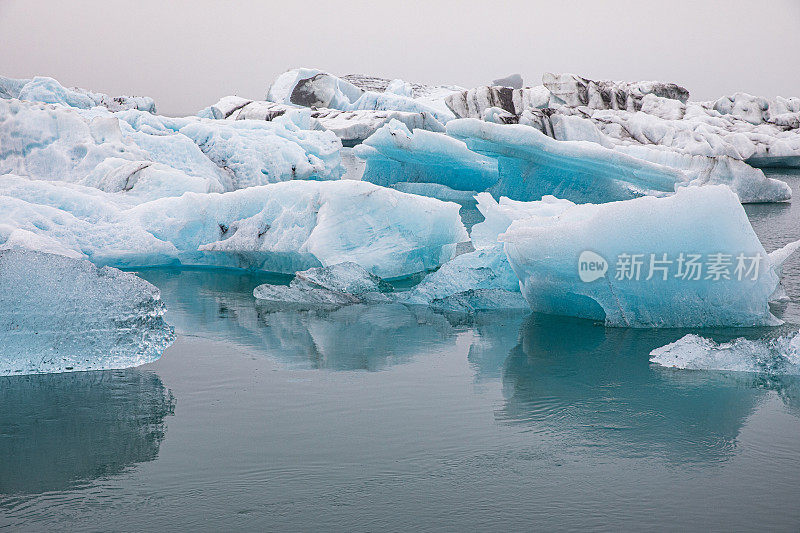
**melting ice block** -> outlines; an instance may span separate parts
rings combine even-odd
[[[787,254],[768,255],[756,236],[736,195],[725,186],[683,187],[674,195],[664,198],[650,197],[598,205],[588,204],[572,206],[557,217],[533,217],[514,221],[501,237],[512,267],[521,281],[522,292],[534,311],[600,320],[611,326],[652,327],[748,326],[773,325],[780,322],[770,313],[768,303],[779,286],[778,264]]]
[[[189,194],[144,202],[131,207],[117,203],[117,195],[78,185],[25,179],[17,176],[1,176],[0,181],[0,248],[8,238],[32,243],[32,239],[69,249],[99,264],[130,267],[177,264],[236,267],[286,273],[348,261],[356,262],[378,276],[393,278],[429,270],[452,258],[457,244],[469,239],[459,216],[460,205],[401,192],[359,181],[291,181],[253,187],[221,194]]]
[[[27,250],[0,250],[0,375],[43,373],[127,368],[154,361],[175,338],[172,329],[163,319],[165,308],[157,288],[132,274],[108,267],[99,268],[85,260]]]
[[[650,353],[652,362],[662,366],[682,369],[731,371],[761,373],[776,375],[800,375],[800,332],[792,335],[769,339],[751,340],[740,338],[724,343],[717,343],[712,340],[693,334],[689,334],[674,342],[654,350]]]

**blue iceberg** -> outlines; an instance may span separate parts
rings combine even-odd
[[[599,320],[610,326],[650,327],[764,326],[781,323],[770,313],[769,302],[780,294],[779,279],[781,264],[798,245],[793,242],[783,249],[767,254],[754,232],[736,195],[726,186],[682,187],[675,195],[664,198],[649,197],[612,203],[574,205],[556,217],[531,217],[513,221],[507,231],[500,236],[512,267],[521,281],[522,292],[534,311]]]
[[[174,339],[173,329],[163,320],[165,308],[157,288],[132,274],[108,267],[99,268],[85,260],[27,250],[6,250],[0,253],[0,375],[30,374],[127,368],[155,361]]]

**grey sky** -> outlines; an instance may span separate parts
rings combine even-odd
[[[800,96],[800,0],[725,1],[535,1],[415,1],[235,2],[144,0],[108,1],[0,0],[0,74],[15,77],[49,75],[69,86],[79,86],[111,94],[140,94],[154,97],[161,114],[190,114],[229,94],[263,99],[271,80],[282,71],[299,66],[317,67],[336,74],[365,73],[426,83],[450,83],[471,87],[514,72],[521,72],[527,84],[539,84],[543,71],[572,72],[596,79],[657,79],[685,85],[696,99],[707,99],[739,90],[765,96]]]

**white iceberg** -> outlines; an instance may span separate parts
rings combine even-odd
[[[36,77],[32,79],[16,79],[0,76],[0,98],[14,98],[28,101],[57,104],[84,109],[101,106],[113,111],[119,111],[129,109],[136,109],[152,113],[157,112],[153,98],[137,96],[118,96],[114,97],[101,93],[97,93],[79,88],[66,88],[53,78],[45,77]]]
[[[128,267],[178,264],[234,267],[287,273],[351,260],[382,277],[400,277],[432,269],[453,257],[457,244],[469,238],[459,216],[459,205],[355,181],[291,181],[253,187],[221,194],[190,193],[130,205],[119,202],[120,195],[78,185],[27,179],[15,176],[1,176],[0,187],[0,239],[31,243],[33,238],[80,254],[97,264]]]
[[[271,122],[241,121],[229,122],[191,118],[169,118],[133,110],[114,113],[99,108],[83,110],[56,105],[11,100],[0,100],[0,174],[11,173],[46,180],[66,181],[95,187],[108,192],[126,192],[128,196],[144,200],[190,192],[221,192],[256,185],[296,179],[338,179],[344,171],[341,162],[341,142],[330,132],[304,130],[287,120]]]
[[[645,327],[773,326],[780,322],[770,313],[769,300],[779,293],[779,268],[790,252],[777,251],[768,255],[756,236],[736,195],[725,186],[683,187],[674,195],[664,198],[647,197],[621,202],[576,205],[553,217],[532,217],[515,220],[501,237],[511,265],[521,281],[522,292],[534,311],[599,320],[610,326]],[[797,248],[791,243],[785,250]]]
[[[350,76],[346,79],[337,77],[319,70],[302,68],[288,71],[280,75],[272,84],[267,95],[267,100],[278,103],[291,104],[314,108],[330,108],[344,111],[367,110],[390,110],[417,113],[427,112],[443,123],[453,118],[453,113],[444,105],[444,97],[456,90],[444,87],[438,88],[412,85],[412,96],[407,96],[407,91],[391,92],[386,90],[391,82],[387,79],[385,85],[376,82],[377,78],[367,78],[369,89],[365,90],[353,83],[359,80],[359,76]]]
[[[225,97],[215,104],[201,111],[198,116],[209,118],[232,120],[254,120],[271,121],[288,113],[307,113],[309,121],[306,129],[319,129],[333,132],[342,142],[344,146],[353,146],[363,141],[391,120],[396,120],[406,125],[409,129],[420,129],[443,132],[445,126],[428,111],[416,112],[389,110],[364,110],[344,111],[327,108],[308,109],[292,104],[248,100],[237,97]]]
[[[174,339],[173,329],[163,320],[165,308],[157,288],[132,274],[108,267],[100,268],[85,260],[27,250],[0,250],[0,375],[12,375],[128,368],[151,362],[159,358],[162,352]]]
[[[800,332],[792,335],[770,339],[750,340],[741,337],[729,342],[717,343],[712,340],[693,334],[689,334],[674,342],[654,350],[650,353],[652,362],[665,367],[682,369],[763,373],[774,375],[800,375]]]

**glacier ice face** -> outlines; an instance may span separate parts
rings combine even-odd
[[[770,339],[750,340],[743,338],[737,338],[730,342],[721,343],[693,334],[689,334],[674,342],[654,350],[650,353],[652,362],[667,367],[682,369],[744,372],[777,375],[800,375],[800,334],[796,334]]]
[[[157,112],[153,98],[136,96],[119,96],[115,97],[78,88],[66,88],[53,78],[45,77],[36,77],[32,79],[13,79],[0,76],[0,98],[14,98],[28,101],[63,105],[84,109],[100,106],[104,107],[111,111],[119,111],[129,109],[136,109],[152,113]]]
[[[174,339],[172,328],[162,319],[165,310],[157,288],[132,274],[108,267],[98,268],[88,261],[29,250],[0,250],[0,375],[28,374],[127,368],[155,361]]]
[[[119,195],[79,185],[27,179],[15,176],[1,176],[0,181],[0,237],[24,243],[35,239],[79,253],[97,264],[133,267],[177,264],[234,267],[286,273],[348,261],[356,262],[380,277],[401,277],[434,268],[453,257],[457,243],[469,238],[458,214],[460,205],[400,192],[359,181],[291,181],[254,187],[221,194],[189,193],[130,205],[118,202]]]
[[[758,240],[736,195],[725,186],[681,187],[674,196],[663,198],[648,197],[599,205],[585,204],[571,207],[556,217],[533,217],[516,220],[502,236],[510,263],[520,280],[523,294],[534,311],[599,320],[611,326],[646,327],[692,327],[773,325],[780,322],[770,313],[768,303],[780,282],[775,266]]]
[[[394,289],[391,285],[368,271],[364,267],[352,262],[344,262],[329,266],[313,268],[296,273],[289,285],[263,284],[255,288],[253,293],[255,298],[263,302],[286,305],[296,308],[335,307],[360,303],[369,303],[388,302],[389,298],[385,295]]]

